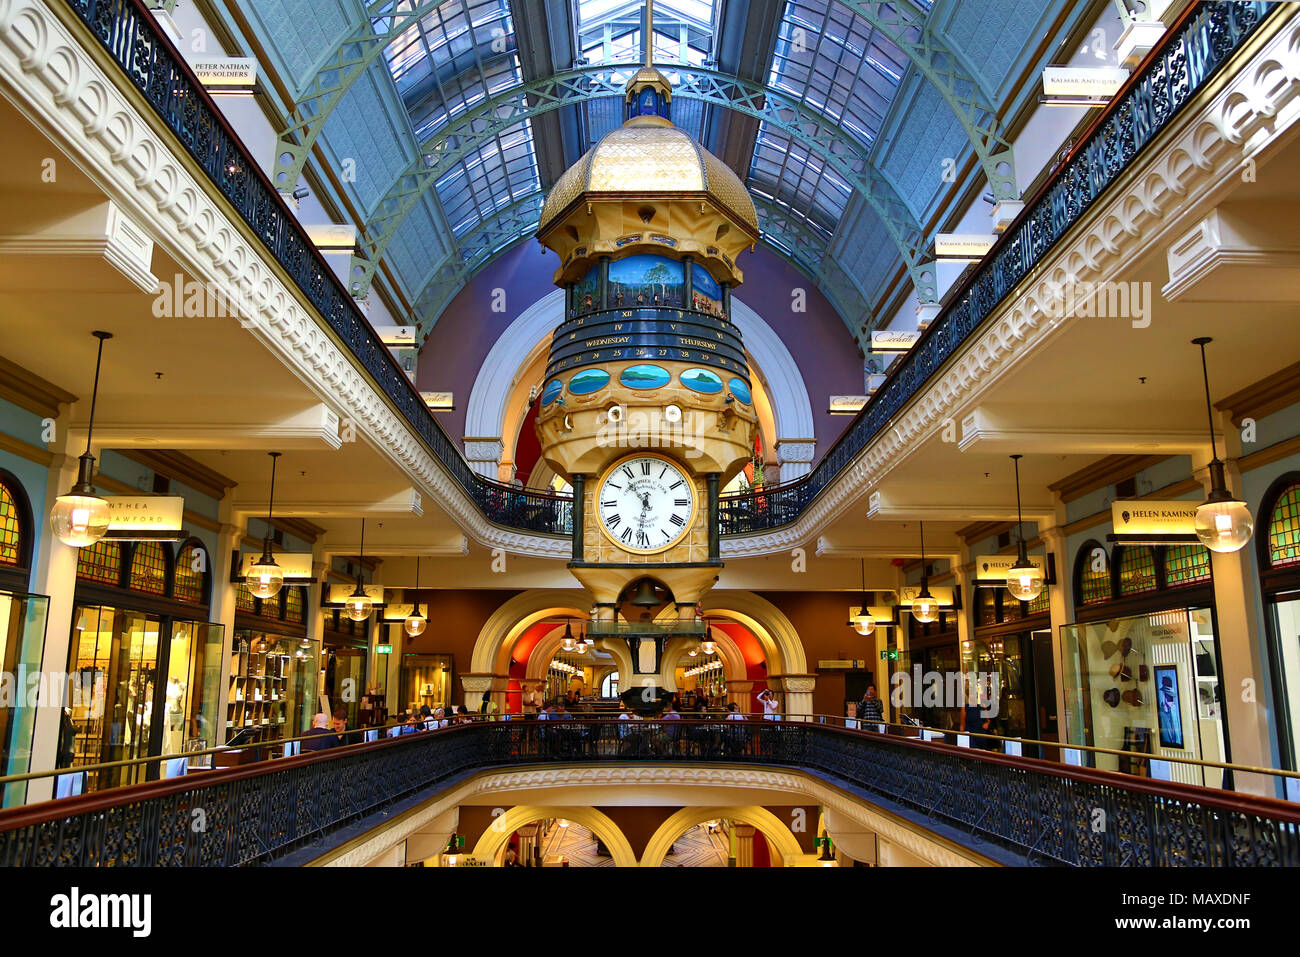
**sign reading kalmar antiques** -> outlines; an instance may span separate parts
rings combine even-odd
[[[356,588],[355,584],[338,584],[330,583],[328,591],[327,605],[342,605],[346,603],[348,598],[354,593]],[[384,606],[384,590],[382,584],[368,583],[363,586],[364,593],[370,597],[376,606]]]
[[[110,512],[109,532],[139,531],[156,532],[174,531],[182,529],[184,498],[179,496],[114,496],[105,498]]]
[[[312,553],[274,552],[273,556],[285,579],[295,579],[309,581],[314,579]],[[245,552],[241,554],[240,576],[246,578],[250,577],[250,567],[260,559],[260,552]]]
[[[1014,554],[1002,554],[980,556],[975,559],[976,580],[982,582],[987,581],[1005,585],[1007,581],[1007,575],[1011,568],[1018,560],[1018,556]],[[1028,555],[1030,564],[1039,569],[1044,569],[1044,558],[1040,555]]]
[[[970,234],[938,233],[935,238],[935,252],[937,257],[975,261],[987,254],[998,238],[991,234]]]
[[[254,58],[224,56],[197,58],[189,61],[189,65],[205,88],[212,89],[249,89],[256,84],[257,62]]]
[[[1114,534],[1127,536],[1147,534],[1170,535],[1195,534],[1195,512],[1200,502],[1193,500],[1129,500],[1112,502],[1112,525]]]
[[[910,350],[920,338],[921,333],[916,330],[906,330],[889,329],[885,330],[873,330],[871,334],[870,353],[904,353]]]
[[[1107,67],[1050,66],[1043,69],[1042,88],[1044,96],[1063,96],[1104,98],[1113,96],[1129,78],[1129,71],[1118,67]]]

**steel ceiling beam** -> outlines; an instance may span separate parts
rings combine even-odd
[[[513,88],[480,104],[473,112],[463,114],[421,145],[423,156],[404,171],[376,204],[358,239],[363,255],[353,257],[348,283],[354,296],[363,296],[390,241],[421,197],[464,156],[511,127],[562,107],[601,97],[623,97],[624,79],[615,76],[631,71],[602,65],[582,68]],[[933,300],[934,270],[928,259],[924,231],[889,180],[873,166],[864,148],[824,117],[783,93],[710,70],[664,63],[664,70],[675,75],[674,98],[699,100],[765,120],[821,158],[873,206],[898,249],[923,301]]]

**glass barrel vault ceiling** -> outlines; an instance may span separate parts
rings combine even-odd
[[[477,105],[524,82],[508,0],[450,0],[434,7],[416,0],[397,0],[389,5],[371,5],[373,23],[381,30],[387,15],[421,7],[430,10],[385,49],[386,63],[420,142]],[[836,0],[785,0],[767,84],[794,98],[871,150],[906,70],[906,59],[894,44]],[[740,171],[752,191],[787,222],[802,222],[808,237],[829,244],[849,204],[853,188],[818,157],[775,126],[763,121],[758,126],[750,167]],[[471,243],[498,210],[528,206],[527,198],[543,193],[530,122],[509,128],[465,158],[435,184],[448,223],[461,246]],[[610,64],[621,81],[642,62],[643,0],[570,0],[576,66]],[[654,25],[654,62],[715,69],[721,5],[717,0],[657,0]],[[567,108],[577,111],[582,151],[622,123],[622,105],[617,97],[601,97]],[[674,122],[700,142],[707,138],[711,112],[698,100],[678,99],[674,104]],[[778,231],[769,236],[773,246],[790,255],[789,235]],[[793,256],[807,267],[808,255]]]

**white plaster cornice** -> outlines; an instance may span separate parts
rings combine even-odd
[[[252,306],[240,324],[340,415],[354,423],[358,434],[386,456],[482,545],[540,557],[566,558],[570,547],[568,537],[528,534],[495,526],[486,519],[442,464],[433,456],[326,325],[282,278],[278,265],[230,209],[148,108],[112,65],[100,67],[107,57],[98,47],[84,46],[81,32],[74,35],[53,8],[38,0],[0,0],[0,92],[39,130],[51,138],[105,194],[199,281],[234,301]]]

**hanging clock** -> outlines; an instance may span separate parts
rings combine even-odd
[[[597,484],[595,509],[602,532],[619,547],[633,553],[650,554],[667,550],[684,539],[695,522],[698,508],[698,497],[693,481],[678,463],[666,456],[650,453],[636,453],[613,463]]]

